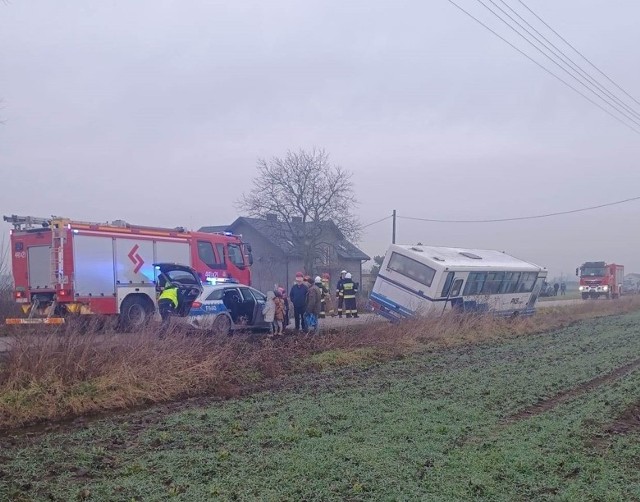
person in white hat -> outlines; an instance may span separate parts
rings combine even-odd
[[[358,316],[356,297],[358,291],[357,284],[353,281],[350,273],[347,273],[341,285],[342,291],[342,296],[344,300],[344,310],[347,318],[357,318]]]
[[[308,289],[306,300],[305,317],[308,333],[318,333],[319,329],[318,320],[321,309],[321,298],[322,292],[320,288],[322,284],[322,279],[318,275]]]

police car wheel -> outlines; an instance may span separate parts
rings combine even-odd
[[[231,334],[231,321],[229,317],[225,315],[219,315],[213,323],[212,330],[214,334],[219,335],[227,335]]]

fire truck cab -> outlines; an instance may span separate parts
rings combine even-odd
[[[250,245],[242,242],[241,236],[224,233],[216,234],[186,231],[182,228],[171,229],[131,225],[120,220],[109,223],[85,223],[62,218],[45,218],[13,216],[3,218],[14,225],[11,235],[12,270],[15,284],[14,295],[27,317],[23,319],[7,319],[8,324],[60,324],[68,314],[91,314],[118,315],[121,326],[131,329],[140,328],[157,313],[157,296],[162,286],[162,275],[171,276],[170,264],[174,264],[176,278],[171,277],[172,282],[192,284],[196,290],[203,283],[213,283],[233,280],[247,285],[251,283],[250,266],[253,262]],[[153,264],[161,264],[163,271]],[[193,277],[188,278],[190,269]]]
[[[622,286],[624,279],[624,266],[613,263],[607,263],[602,260],[597,262],[586,262],[576,269],[576,274],[579,278],[579,289],[582,299],[586,300],[590,298],[596,299],[602,296],[615,299],[620,297],[623,293]]]

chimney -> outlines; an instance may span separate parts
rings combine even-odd
[[[278,217],[277,214],[273,213],[267,213],[266,216],[266,221],[272,222],[276,222],[278,221]]]
[[[293,224],[294,223],[301,224],[302,222],[302,217],[298,216],[293,216],[291,219]]]

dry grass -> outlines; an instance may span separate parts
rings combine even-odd
[[[48,334],[24,333],[16,338],[0,367],[0,428],[4,429],[46,421],[66,419],[89,413],[121,409],[204,394],[221,397],[236,396],[255,385],[287,374],[318,371],[339,366],[364,365],[406,356],[423,351],[540,333],[564,327],[577,321],[608,315],[620,314],[640,309],[640,299],[630,298],[617,301],[588,302],[570,307],[544,309],[534,317],[511,321],[487,316],[446,316],[417,319],[396,325],[379,322],[319,336],[294,336],[274,341],[259,336],[209,337],[176,331],[160,336],[153,329],[134,335],[124,335],[98,330],[96,326],[78,326]]]

